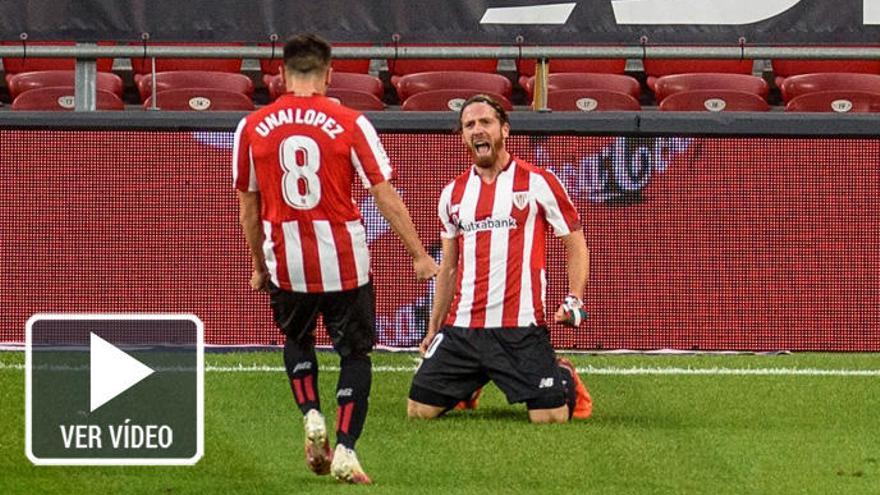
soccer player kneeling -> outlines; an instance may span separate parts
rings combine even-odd
[[[525,402],[531,422],[543,423],[566,422],[574,415],[585,418],[591,412],[591,400],[571,363],[554,355],[544,317],[545,267],[545,231],[548,225],[563,242],[567,252],[569,294],[554,315],[555,321],[577,328],[586,316],[581,300],[586,286],[589,265],[588,252],[578,213],[556,175],[511,155],[504,146],[511,129],[504,108],[491,98],[480,94],[465,101],[459,115],[462,139],[475,163],[443,189],[438,205],[443,251],[429,329],[420,347],[424,360],[414,376],[409,396],[408,416],[433,419],[465,400],[474,400],[473,394],[492,379],[511,403]]]

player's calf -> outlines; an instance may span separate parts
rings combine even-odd
[[[559,357],[556,361],[559,367],[563,382],[566,394],[566,399],[570,412],[570,416],[575,419],[586,419],[590,417],[592,413],[592,399],[586,387],[580,378],[574,365],[568,359]]]

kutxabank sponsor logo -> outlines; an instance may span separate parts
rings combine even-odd
[[[517,229],[517,220],[511,217],[507,217],[505,218],[487,218],[475,221],[459,221],[459,227],[463,232],[467,233],[491,230],[500,229]]]

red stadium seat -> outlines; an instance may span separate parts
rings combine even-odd
[[[333,71],[331,78],[331,89],[341,89],[354,90],[371,94],[377,99],[381,99],[384,95],[384,86],[381,80],[376,77],[366,74],[357,73],[337,72]],[[263,80],[269,91],[270,99],[273,100],[285,92],[286,88],[283,79],[280,75],[269,75],[267,74],[263,76]]]
[[[616,91],[601,89],[566,89],[562,90],[548,90],[547,105],[549,109],[556,111],[637,111],[641,109],[639,101],[630,94]]]
[[[242,110],[249,111],[255,108],[252,100],[242,93],[212,88],[179,88],[160,91],[150,97],[143,105],[146,110],[152,106],[153,97],[157,99],[157,105],[160,110],[183,111],[229,111]]]
[[[197,71],[239,73],[241,70],[242,58],[221,59],[217,58],[155,58],[157,72],[180,71]],[[144,76],[152,72],[152,58],[132,57],[131,62],[135,82],[137,85]],[[208,43],[186,42],[150,42],[147,46],[158,46],[171,45],[201,47],[241,47],[243,43]],[[141,45],[135,42],[131,45]]]
[[[347,89],[361,91],[371,94],[377,98],[383,98],[385,89],[382,82],[379,78],[366,74],[357,73],[339,72],[334,71],[331,76],[331,82],[330,87],[333,89]]]
[[[626,67],[626,59],[557,59],[549,61],[549,74],[576,73],[587,73],[624,74]],[[537,62],[532,59],[518,59],[516,62],[516,69],[520,76],[518,81],[520,85],[527,90],[530,96],[533,85],[526,89],[528,82],[535,74]]]
[[[427,91],[446,89],[459,89],[464,88],[500,94],[509,99],[512,89],[512,84],[507,78],[499,74],[493,73],[458,71],[431,71],[404,75],[397,79],[395,85],[399,98],[403,101],[415,94]]]
[[[156,71],[161,72],[181,70],[230,72],[236,73],[241,71],[242,58],[156,58]],[[178,46],[201,47],[241,47],[244,43],[210,43],[188,42],[149,42],[147,46]],[[131,57],[132,70],[136,74],[149,74],[152,70],[152,62],[150,57]],[[140,43],[134,42],[130,45],[140,45]]]
[[[253,95],[254,88],[253,83],[249,77],[239,73],[216,72],[181,70],[181,71],[156,72],[156,84],[159,91],[171,89],[194,88],[208,88],[221,89],[241,93],[249,97]],[[148,98],[152,93],[152,75],[146,75],[138,81],[137,85],[142,101]]]
[[[350,89],[344,89],[330,88],[327,93],[328,97],[337,99],[342,104],[348,107],[361,111],[381,111],[385,109],[384,103],[374,95],[370,93],[362,91]]]
[[[647,86],[654,91],[657,78],[667,75],[689,73],[723,73],[752,74],[753,61],[749,59],[740,60],[736,59],[645,59],[643,62],[644,70],[647,75]]]
[[[497,59],[387,59],[388,68],[391,75],[391,83],[395,85],[399,77],[408,74],[423,72],[448,71],[460,71],[494,73],[496,72],[498,63]],[[414,44],[405,46],[433,46],[431,45],[417,45]]]
[[[75,83],[75,70],[46,70],[42,71],[24,72],[12,75],[9,79],[9,88],[10,96],[14,99],[23,92],[44,87],[73,87]],[[115,74],[108,72],[98,72],[96,76],[96,85],[97,89],[109,91],[121,97],[123,93],[123,80]]]
[[[8,84],[11,77],[15,74],[27,72],[54,70],[75,70],[75,59],[71,58],[36,58],[30,57],[25,59],[4,57],[2,60],[6,80]],[[97,60],[96,66],[98,72],[112,72],[113,58],[102,58]],[[73,46],[76,42],[56,42],[28,41],[27,46]],[[114,46],[115,42],[98,42],[98,46]],[[20,45],[20,42],[0,42],[0,45]]]
[[[792,76],[785,78],[780,87],[783,99],[786,102],[801,95],[818,91],[849,90],[880,93],[880,75],[863,73],[813,73]]]
[[[279,75],[263,74],[263,81],[269,93],[270,101],[273,101],[286,92],[286,87],[283,78]]]
[[[512,105],[508,99],[502,95],[498,94],[494,94],[472,89],[443,89],[439,90],[428,91],[416,94],[410,97],[403,102],[401,109],[405,111],[458,111],[462,103],[468,98],[476,94],[485,94],[494,98],[508,111],[513,109]]]
[[[782,87],[785,78],[795,75],[817,73],[857,73],[880,74],[880,60],[820,59],[816,60],[792,59],[775,59],[771,62],[777,86]]]
[[[12,103],[12,110],[33,111],[74,111],[74,86],[63,87],[57,86],[55,87],[45,87],[28,90],[20,94]],[[101,89],[97,89],[96,94],[96,109],[101,110],[124,110],[124,104],[120,98],[112,92]]]
[[[880,112],[880,93],[875,92],[839,90],[823,91],[806,93],[791,99],[785,107],[785,111],[802,112],[828,112],[849,113]]]
[[[769,90],[769,86],[763,79],[752,75],[725,73],[687,73],[662,76],[656,80],[654,89],[656,101],[660,102],[667,97],[678,92],[694,90],[716,90],[720,89],[737,90],[755,94],[766,100]]]
[[[753,93],[733,90],[693,90],[684,91],[670,95],[660,102],[659,109],[663,111],[709,111],[713,112],[728,111],[769,111],[770,107],[766,101]]]
[[[332,58],[331,66],[335,72],[359,73],[364,74],[369,73],[370,63],[370,59],[348,59]],[[277,58],[265,59],[260,59],[260,66],[262,74],[275,76],[280,74],[279,71],[283,61],[283,43],[275,46],[278,53]],[[368,47],[373,45],[370,43],[333,43],[332,47]],[[270,44],[262,43],[258,46],[271,46]]]
[[[593,89],[614,91],[624,93],[638,99],[641,92],[640,84],[636,79],[629,76],[618,74],[592,73],[550,73],[548,77],[548,91],[572,89]],[[523,87],[531,99],[533,95],[534,85],[534,76],[527,79]]]

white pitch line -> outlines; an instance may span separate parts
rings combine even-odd
[[[880,377],[880,369],[829,369],[807,368],[724,368],[634,367],[627,368],[586,366],[577,368],[577,372],[589,375],[654,375],[705,376],[834,376],[857,377]],[[276,366],[249,364],[241,364],[233,366],[220,366],[208,365],[204,368],[207,372],[230,373],[242,372],[247,373],[269,373],[284,372],[285,368],[281,366]],[[416,366],[373,366],[373,371],[379,373],[415,373]],[[0,363],[0,370],[25,370],[24,364],[14,364]],[[320,370],[338,373],[341,369],[337,366],[323,366]]]
[[[580,373],[599,375],[710,375],[757,376],[880,376],[880,370],[872,369],[863,370],[845,369],[790,368],[679,368],[675,367],[655,368],[646,368],[642,367],[632,368],[596,368],[590,366],[576,369]]]

